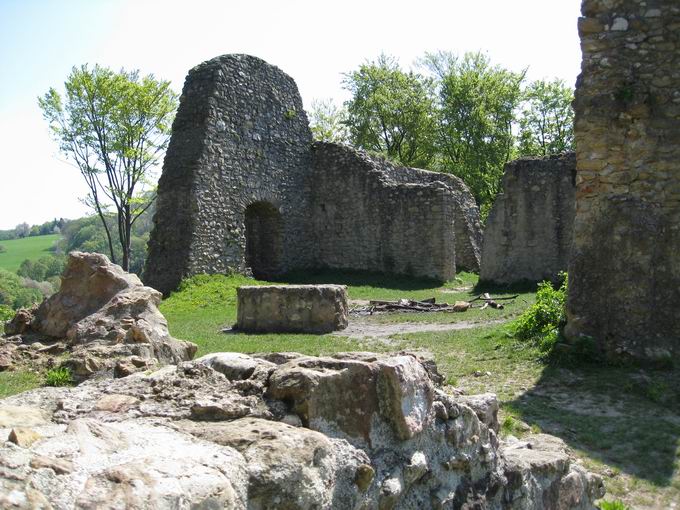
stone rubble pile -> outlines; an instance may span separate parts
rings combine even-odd
[[[603,493],[602,481],[571,460],[561,440],[543,434],[506,442],[498,441],[497,401],[493,395],[466,397],[437,386],[433,381],[439,380],[435,365],[412,354],[384,355],[360,352],[318,358],[291,353],[256,355],[216,353],[191,361],[111,380],[89,380],[74,388],[41,388],[0,401],[0,437],[9,439],[0,445],[0,508],[88,508],[381,509],[452,508],[532,509],[589,509]]]

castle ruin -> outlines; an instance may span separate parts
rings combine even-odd
[[[245,55],[224,55],[201,64],[188,72],[159,184],[155,225],[150,238],[145,283],[168,294],[186,275],[251,270],[257,278],[272,278],[295,269],[332,268],[388,272],[446,280],[455,276],[456,268],[476,271],[479,267],[481,232],[478,208],[463,181],[451,175],[400,167],[345,146],[313,142],[297,86],[291,77],[260,59]]]
[[[577,151],[576,205],[572,253],[569,271],[568,323],[566,333],[571,338],[592,337],[607,356],[652,359],[667,359],[680,353],[680,255],[680,72],[680,4],[675,0],[584,0],[579,25],[583,57],[581,74],[577,83],[575,105],[575,134]]]
[[[573,227],[576,159],[574,152],[542,158],[522,158],[506,164],[502,182],[502,192],[496,198],[486,221],[481,258],[480,281],[507,284],[525,281],[538,282],[545,280],[555,280],[560,272],[567,270],[570,252]]]

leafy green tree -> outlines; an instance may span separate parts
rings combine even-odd
[[[19,224],[15,227],[14,232],[15,230],[15,238],[21,238],[29,236],[31,230],[29,225],[25,222],[20,224]]]
[[[17,271],[17,275],[37,281],[46,281],[53,277],[61,275],[65,265],[65,257],[54,255],[48,255],[35,260],[26,259],[22,263]]]
[[[557,79],[552,81],[539,80],[530,84],[524,92],[524,99],[519,120],[519,153],[524,156],[546,156],[572,150],[574,149],[574,136],[573,132],[574,114],[572,106],[573,96],[573,90],[561,80]]]
[[[15,309],[31,306],[33,304],[42,300],[43,295],[38,289],[32,288],[28,288],[24,286],[22,280],[18,275],[2,269],[0,269],[0,305],[5,305]]]
[[[349,143],[349,132],[346,124],[347,112],[343,107],[338,107],[331,98],[326,100],[313,100],[309,114],[310,127],[314,139],[318,141],[341,143]]]
[[[122,267],[127,271],[130,265],[132,230],[134,223],[152,203],[155,196],[146,192],[152,184],[152,172],[167,148],[172,120],[179,97],[171,90],[169,81],[156,80],[153,75],[140,76],[138,71],[129,72],[122,70],[118,72],[96,65],[91,69],[84,65],[73,68],[65,83],[66,92],[64,98],[52,87],[38,102],[62,152],[77,166],[89,189],[85,202],[93,208],[103,225],[111,259],[116,261],[113,238],[116,234],[122,257]]]
[[[349,129],[351,143],[358,147],[384,155],[407,166],[428,168],[434,159],[434,148],[435,126],[433,115],[434,108],[431,81],[416,73],[403,71],[395,59],[382,55],[375,61],[361,65],[358,70],[346,74],[343,83],[344,88],[352,94],[352,98],[344,104],[348,110],[346,123]]]
[[[467,53],[461,58],[447,52],[426,54],[421,63],[436,76],[439,99],[437,148],[439,154],[438,169],[452,173],[462,178],[470,188],[478,204],[484,209],[489,207],[498,191],[505,163],[513,157],[515,142],[512,127],[521,97],[521,85],[525,73],[516,73],[490,63],[489,58],[480,53]]]

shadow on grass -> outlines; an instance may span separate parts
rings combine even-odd
[[[435,288],[441,286],[444,282],[435,279],[421,278],[405,275],[399,275],[366,271],[318,269],[316,270],[290,272],[277,278],[273,281],[295,284],[341,284],[350,286],[383,288],[407,291],[412,290],[422,290]]]
[[[522,418],[526,423],[538,425],[542,431],[560,437],[570,446],[584,452],[590,457],[605,463],[623,472],[648,481],[658,486],[676,485],[679,476],[680,459],[678,451],[680,434],[680,395],[677,390],[680,384],[680,370],[645,370],[633,367],[618,367],[590,364],[581,366],[547,365],[536,386],[507,404],[507,408]]]
[[[489,282],[479,281],[472,289],[471,294],[480,294],[486,292],[493,295],[496,294],[514,294],[535,293],[539,283],[528,281],[523,281],[505,285]]]

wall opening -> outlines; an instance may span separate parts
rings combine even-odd
[[[246,265],[251,268],[255,278],[262,279],[267,279],[282,272],[281,259],[283,240],[283,223],[281,215],[277,208],[267,202],[256,202],[247,207],[245,213],[246,255]]]

